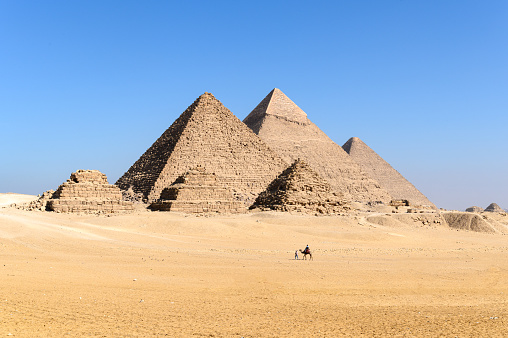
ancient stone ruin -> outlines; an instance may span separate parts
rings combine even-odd
[[[341,147],[332,141],[329,137],[307,118],[307,114],[301,109],[283,93],[275,87],[243,121],[250,128],[271,148],[287,162],[291,163],[300,158],[310,165],[318,174],[329,182],[333,190],[343,194],[345,198],[349,200],[366,202],[371,201],[382,201],[387,203],[392,199],[389,193],[380,187],[380,184],[366,174],[361,169]]]
[[[283,211],[295,211],[307,213],[315,213],[328,214],[345,212],[351,208],[341,195],[331,192],[331,187],[326,181],[307,164],[302,160],[298,159],[289,167],[280,174],[275,180],[271,182],[267,189],[259,195],[254,204],[251,208],[269,209]]]
[[[352,137],[343,145],[343,149],[351,156],[354,161],[360,165],[361,169],[376,180],[394,199],[407,200],[413,205],[423,207],[428,207],[436,209],[435,205],[431,202],[417,189],[389,164],[361,140],[356,137]]]
[[[482,208],[477,206],[473,206],[468,208],[467,207],[466,212],[473,212],[477,213],[482,212],[485,210]]]
[[[489,212],[506,212],[500,206],[495,203],[491,203],[484,211]]]
[[[59,186],[47,203],[47,209],[57,212],[82,213],[110,213],[133,210],[133,206],[132,202],[122,201],[122,195],[119,187],[108,184],[106,175],[97,170],[79,170],[71,174],[68,180]]]
[[[123,190],[133,189],[134,193],[142,193],[145,200],[151,202],[160,198],[163,190],[168,187],[183,173],[199,165],[216,174],[219,181],[231,189],[237,199],[252,203],[258,194],[288,165],[219,101],[211,93],[205,93],[194,102],[131,167],[116,183]]]
[[[158,200],[150,205],[151,210],[166,211],[173,211],[189,213],[203,213],[207,212],[228,213],[237,213],[246,211],[246,207],[242,202],[235,200],[230,189],[221,185],[215,174],[206,172],[204,168],[197,167],[190,170],[183,175],[177,178],[171,186],[163,189]]]

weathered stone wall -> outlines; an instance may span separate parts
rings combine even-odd
[[[59,186],[57,190],[47,202],[47,208],[57,212],[69,212],[73,213],[88,212],[101,212],[108,213],[133,210],[133,206],[132,202],[122,201],[122,194],[118,186],[108,184],[106,175],[96,170],[79,170],[71,174],[71,178]]]
[[[251,201],[288,165],[211,94],[205,93],[197,99],[115,184],[127,190],[131,185],[135,192],[141,192],[149,202],[158,199],[163,189],[169,187],[181,173],[199,165],[216,174],[218,179],[234,192],[237,198],[247,201]]]
[[[245,124],[255,132],[262,140],[288,163],[292,163],[299,158],[305,161],[322,177],[330,184],[333,190],[341,193],[349,200],[366,202],[371,201],[381,201],[388,203],[392,198],[379,184],[364,172],[360,168],[342,148],[331,140],[328,136],[309,120],[303,111],[278,89],[274,89],[244,120]]]
[[[482,208],[477,206],[473,206],[468,208],[467,207],[466,212],[475,212],[477,213],[482,212],[485,210]]]

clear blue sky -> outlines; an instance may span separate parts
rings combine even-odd
[[[508,209],[508,1],[430,0],[316,1],[32,1],[1,0],[0,8],[0,192],[37,194],[49,189],[55,189],[76,169],[99,169],[114,183],[199,95],[206,91],[211,92],[240,119],[244,118],[271,89],[278,87],[306,112],[311,120],[340,145],[353,136],[358,136],[440,207],[460,210],[473,205],[485,207],[493,201]]]

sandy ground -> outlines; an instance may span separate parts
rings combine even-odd
[[[200,217],[160,212],[140,212],[115,216],[71,215],[46,212],[30,212],[0,206],[0,336],[12,335],[21,337],[50,336],[144,337],[153,336],[192,337],[291,337],[301,335],[314,337],[361,336],[500,337],[508,335],[508,236],[453,230],[441,225],[406,224],[402,226],[378,225],[368,222],[364,216],[311,217],[268,212],[233,216]],[[294,251],[307,245],[313,249],[314,261],[294,260]]]

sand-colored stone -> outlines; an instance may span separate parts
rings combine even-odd
[[[475,214],[468,213],[454,212],[444,213],[442,214],[444,218],[450,227],[464,230],[468,230],[478,232],[493,233],[497,231],[487,222],[480,216]]]
[[[221,103],[211,93],[205,93],[196,100],[131,167],[116,183],[121,189],[126,190],[132,187],[135,193],[142,193],[149,202],[158,199],[163,189],[169,187],[179,175],[196,166],[201,166],[216,174],[220,181],[226,184],[235,194],[238,199],[252,202],[259,193],[288,165]]]
[[[226,213],[230,213],[247,212],[245,204],[239,201],[235,200],[231,191],[228,187],[221,185],[215,174],[206,172],[205,168],[201,167],[197,167],[190,170],[178,178],[170,187],[163,189],[159,199],[150,205],[151,210],[166,211],[172,211],[190,213],[205,213],[209,212]]]
[[[484,209],[480,207],[476,206],[473,206],[468,208],[467,207],[466,212],[472,212],[479,213],[484,211]]]
[[[329,184],[306,163],[302,160],[298,159],[275,179],[270,184],[267,189],[260,194],[254,203],[253,207],[283,211],[296,211],[301,212],[327,214],[344,212],[350,210],[349,204],[344,200],[343,196],[332,192]]]
[[[506,212],[500,206],[495,203],[491,203],[484,211],[489,212]]]
[[[343,148],[363,170],[370,176],[377,180],[382,187],[395,199],[404,199],[409,201],[413,205],[424,207],[436,208],[434,204],[429,200],[396,170],[368,146],[363,141],[356,137],[351,137],[343,146]]]
[[[310,165],[313,169],[329,183],[334,191],[342,193],[347,200],[356,201],[382,201],[388,203],[392,197],[374,180],[365,173],[359,167],[341,147],[332,141],[329,137],[307,118],[306,113],[302,110],[281,91],[275,87],[243,121],[250,128],[264,141],[287,162],[291,163],[300,158]]]
[[[106,175],[97,170],[79,170],[71,174],[68,180],[58,187],[47,202],[46,208],[55,212],[74,213],[98,213],[96,212],[109,213],[128,211],[133,210],[133,202],[123,201],[121,192],[119,187],[108,184]]]

